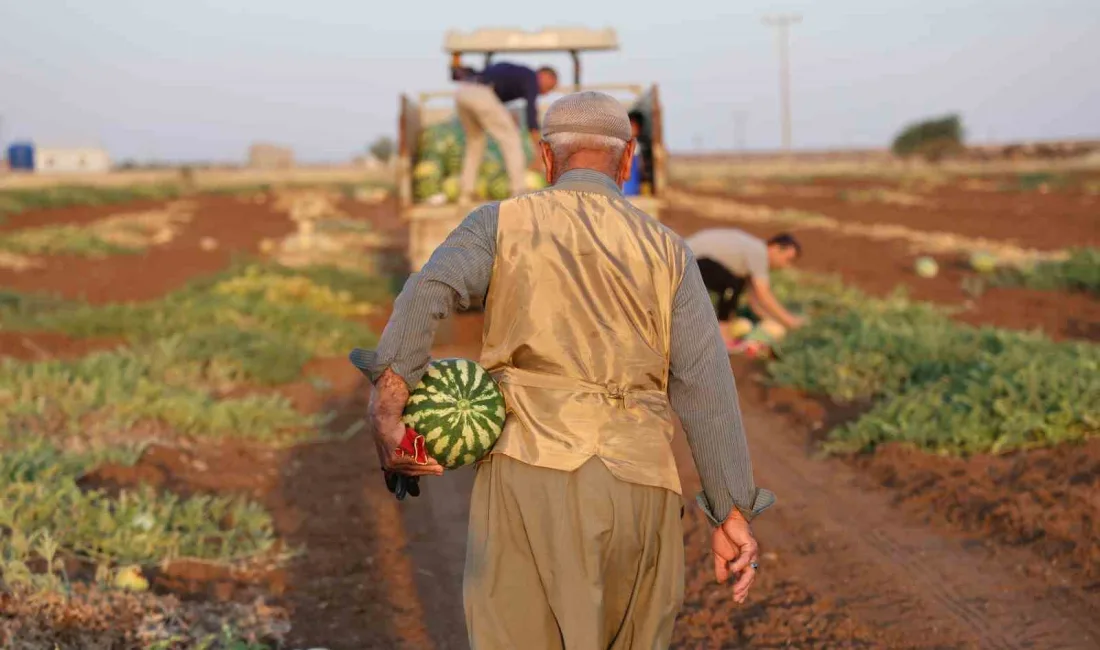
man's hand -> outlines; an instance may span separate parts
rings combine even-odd
[[[788,329],[797,329],[803,327],[807,322],[806,317],[792,316],[788,325]]]
[[[426,464],[418,464],[415,458],[398,454],[397,450],[405,435],[405,426],[401,419],[401,415],[410,392],[402,379],[388,368],[379,379],[373,391],[368,409],[369,422],[382,469],[388,471],[409,476],[442,475],[443,467],[434,459],[429,456]]]
[[[716,580],[723,583],[732,575],[738,576],[733,589],[735,603],[744,602],[755,579],[756,573],[755,563],[758,555],[758,544],[753,536],[749,524],[735,508],[723,524],[714,530],[712,538],[712,548],[714,555]]]

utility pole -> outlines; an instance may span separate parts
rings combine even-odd
[[[735,146],[737,150],[742,151],[745,149],[745,128],[748,116],[746,110],[736,110],[733,115],[734,119],[734,126]]]
[[[789,59],[788,55],[789,41],[789,25],[801,23],[801,16],[797,14],[766,15],[763,19],[763,24],[776,28],[777,46],[779,57],[780,73],[781,116],[783,149],[789,152],[791,144],[791,137],[789,85]]]

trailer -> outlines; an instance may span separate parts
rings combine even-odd
[[[547,108],[558,95],[585,90],[598,90],[619,98],[628,110],[636,110],[644,116],[644,129],[638,140],[649,149],[651,170],[642,194],[627,198],[652,217],[659,219],[667,180],[667,156],[663,137],[661,108],[657,85],[623,84],[583,85],[581,79],[580,52],[613,51],[620,47],[613,29],[552,28],[535,31],[508,29],[480,29],[469,32],[450,31],[445,36],[444,51],[449,53],[452,79],[458,78],[463,70],[463,55],[483,55],[485,67],[500,53],[568,53],[573,60],[573,85],[561,84],[553,94],[540,100],[538,109],[541,121]],[[434,124],[451,120],[455,117],[454,90],[418,93],[415,100],[405,93],[400,97],[397,162],[397,185],[400,214],[409,224],[408,262],[410,271],[417,272],[434,251],[467,214],[455,204],[435,205],[414,201],[413,170],[419,160],[417,148],[421,132]],[[518,119],[523,107],[509,108]]]

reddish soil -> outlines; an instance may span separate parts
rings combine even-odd
[[[886,295],[900,286],[906,288],[912,298],[963,308],[954,318],[967,323],[1025,330],[1040,329],[1055,339],[1077,339],[1100,340],[1100,302],[1086,294],[1046,291],[1017,288],[990,288],[977,297],[969,296],[963,287],[963,279],[969,274],[956,259],[940,258],[940,272],[935,278],[921,279],[912,271],[915,257],[902,242],[881,242],[814,229],[787,228],[715,221],[681,210],[670,210],[662,215],[662,221],[683,236],[707,227],[737,227],[763,238],[776,234],[782,229],[794,233],[803,242],[803,255],[797,266],[813,271],[838,274],[847,282],[873,295]]]
[[[1096,508],[1098,446],[950,462],[891,447],[869,458],[823,460],[813,457],[814,441],[848,414],[790,391],[767,390],[754,376],[755,366],[740,362],[735,368],[758,483],[779,493],[779,503],[753,524],[763,547],[762,574],[747,606],[734,606],[725,587],[713,584],[708,553],[709,529],[689,501],[685,525],[688,565],[685,606],[677,627],[676,648],[773,647],[839,648],[1096,647],[1100,641],[1100,593],[1096,588]],[[346,440],[317,441],[275,450],[230,443],[182,448],[151,446],[133,469],[106,465],[86,475],[83,486],[113,490],[145,482],[173,492],[242,493],[258,498],[273,514],[278,536],[305,552],[280,569],[233,570],[194,562],[175,563],[153,578],[157,589],[215,600],[250,598],[260,591],[276,594],[292,613],[290,647],[365,648],[465,648],[460,585],[471,472],[458,471],[425,483],[422,496],[399,503],[385,489],[370,440],[361,432]],[[284,216],[225,197],[207,197],[183,237],[144,256],[88,262],[70,274],[47,268],[18,288],[55,291],[74,298],[89,286],[89,300],[150,299],[229,263],[228,249],[253,252],[260,237],[282,234],[291,228]],[[885,246],[820,238],[808,238],[806,267],[837,272],[871,292],[884,293],[897,284],[912,285],[916,296],[956,305],[964,299],[950,268],[934,281],[917,283],[906,277],[908,257],[874,253]],[[362,420],[367,392],[353,368],[336,359],[316,361],[305,374],[327,378],[332,388],[322,391],[305,381],[281,388],[304,411],[335,412],[330,430],[345,431]],[[982,318],[1008,326],[1042,325],[1067,333],[1071,317],[1060,293],[1033,308],[1060,312],[1058,318],[1006,311],[1016,300],[991,291],[976,301]],[[481,322],[478,315],[464,315],[441,329],[435,356],[476,356]],[[687,497],[699,488],[682,435],[675,442]],[[667,221],[683,233],[707,225],[693,216],[672,212]],[[223,245],[212,254],[200,251],[197,240],[212,235]],[[367,219],[382,208],[350,204],[347,209]],[[1100,322],[1095,313],[1077,305],[1084,327]]]
[[[950,232],[961,235],[1007,241],[1027,248],[1058,249],[1073,246],[1100,246],[1100,228],[1096,224],[1100,213],[1100,197],[1071,191],[1042,194],[1036,191],[989,192],[968,190],[953,186],[938,188],[930,193],[917,195],[931,202],[931,206],[901,206],[877,202],[858,203],[841,198],[841,191],[864,187],[886,187],[888,183],[867,181],[857,184],[846,179],[842,181],[815,180],[810,187],[823,190],[824,196],[800,196],[797,187],[757,196],[724,194],[742,203],[815,212],[843,221],[900,224],[917,230]]]
[[[0,357],[9,357],[26,361],[38,361],[54,359],[75,359],[95,351],[111,349],[125,344],[125,340],[105,337],[91,338],[72,338],[64,334],[52,332],[16,332],[0,331]]]
[[[69,224],[76,225],[85,224],[119,214],[129,212],[137,212],[155,209],[164,205],[164,201],[148,200],[140,200],[116,204],[93,206],[76,206],[27,211],[14,214],[6,214],[0,225],[0,232],[51,225]]]
[[[44,258],[48,265],[44,268],[21,272],[0,269],[0,286],[20,291],[53,293],[69,299],[84,299],[92,303],[149,300],[181,287],[194,277],[217,272],[229,266],[235,255],[257,253],[260,240],[266,237],[281,237],[293,231],[293,224],[286,216],[272,212],[268,206],[242,203],[230,196],[199,196],[194,199],[198,207],[191,221],[176,239],[137,255],[119,255],[99,260],[68,256],[53,256]],[[218,249],[204,252],[199,243],[205,237],[213,237],[218,243]],[[131,206],[115,206],[114,213],[129,211]],[[79,213],[85,209],[72,208]]]
[[[186,449],[152,445],[134,467],[107,465],[90,472],[81,481],[83,488],[113,491],[145,483],[180,494],[209,493],[242,493],[261,501],[273,514],[277,533],[290,549],[303,548],[307,551],[280,569],[234,570],[201,562],[176,562],[152,577],[156,589],[219,600],[250,600],[258,591],[278,596],[291,613],[290,647],[324,646],[332,649],[397,648],[416,649],[430,647],[409,558],[403,553],[406,544],[398,504],[384,486],[372,443],[362,433],[346,441],[315,441],[280,450],[228,443]],[[330,430],[343,430],[363,417],[366,395],[358,383],[347,387],[347,373],[329,366],[324,373],[331,383],[345,390],[323,406],[339,413]]]
[[[1100,593],[1100,500],[1100,439],[1094,438],[1079,445],[1069,444],[1002,455],[983,454],[966,458],[931,455],[899,444],[882,445],[874,453],[849,456],[845,460],[861,474],[860,485],[890,488],[893,503],[926,523],[945,525],[973,534],[975,538],[1010,547],[1027,547],[1052,567],[1067,571],[1085,591]],[[807,433],[807,444],[811,447],[828,433],[831,428],[860,414],[861,406],[843,406],[784,387],[768,386],[760,381],[741,382],[741,402],[781,414]],[[740,358],[733,360],[738,377],[754,377],[763,374],[762,366]]]
[[[748,604],[742,607],[735,604],[726,590],[716,583],[713,576],[713,557],[709,551],[711,528],[701,512],[693,510],[684,520],[687,567],[684,605],[676,627],[673,647],[678,649],[719,650],[726,648],[845,648],[918,647],[870,628],[851,617],[842,605],[827,595],[822,598],[820,586],[814,589],[809,576],[793,576],[791,571],[783,569],[784,558],[771,551],[763,552],[760,572]]]

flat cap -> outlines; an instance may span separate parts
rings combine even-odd
[[[583,91],[566,95],[551,104],[543,118],[542,137],[560,133],[574,133],[607,136],[629,142],[633,138],[631,126],[626,109],[621,102],[607,94],[594,91]]]

